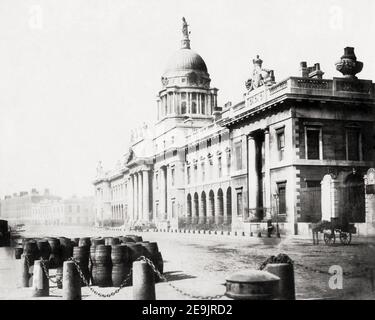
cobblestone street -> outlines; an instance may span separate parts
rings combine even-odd
[[[268,257],[282,253],[286,254],[295,262],[296,291],[297,299],[359,299],[374,299],[375,294],[372,290],[370,272],[362,272],[366,268],[375,268],[375,247],[372,239],[354,238],[351,246],[336,245],[327,247],[322,240],[319,245],[313,245],[310,239],[287,238],[277,239],[219,235],[149,232],[139,233],[144,240],[157,241],[159,248],[163,255],[165,276],[172,284],[188,294],[203,296],[211,296],[225,293],[225,278],[234,272],[245,269],[256,268]],[[13,253],[1,248],[0,291],[0,299],[26,299],[30,297],[28,288],[17,288],[17,264],[18,260],[14,260]],[[46,236],[111,236],[123,234],[119,231],[69,227],[38,227],[32,229],[28,228],[22,235],[39,237]],[[329,276],[328,270],[331,265],[338,265],[342,267],[345,274],[342,290],[331,290],[328,285]],[[189,299],[189,295],[183,295],[164,283],[158,283],[156,287],[157,299]],[[131,287],[126,287],[112,299],[132,299]],[[62,291],[51,285],[51,299],[61,299]],[[83,299],[98,299],[87,288],[83,288]],[[110,292],[114,288],[98,288],[103,292]]]

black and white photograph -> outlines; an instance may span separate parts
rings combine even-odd
[[[17,0],[0,0],[0,300],[54,301],[59,300],[126,300],[138,305],[134,319],[175,318],[182,316],[228,319],[235,313],[236,303],[258,303],[262,300],[375,300],[375,2],[371,0],[265,0]]]

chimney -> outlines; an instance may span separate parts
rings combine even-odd
[[[301,63],[300,61],[300,65],[301,77],[308,77],[307,64],[307,62],[306,61],[302,61]]]
[[[322,78],[324,72],[320,70],[320,65],[319,63],[315,63],[315,65],[311,67],[308,68],[309,72],[309,78],[323,79]]]

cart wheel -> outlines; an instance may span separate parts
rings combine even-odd
[[[330,232],[330,233],[325,232],[324,235],[324,240],[327,245],[331,245],[335,243],[335,234],[334,232]]]
[[[340,240],[342,244],[349,245],[351,242],[351,233],[347,232],[341,232],[340,235]]]

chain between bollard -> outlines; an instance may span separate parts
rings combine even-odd
[[[129,273],[122,282],[118,288],[117,288],[113,291],[109,293],[102,293],[98,291],[91,286],[90,286],[89,282],[84,275],[80,267],[78,262],[73,258],[68,259],[74,262],[78,272],[81,279],[84,283],[89,289],[94,294],[103,298],[109,298],[115,295],[120,292],[120,290],[124,288],[132,275],[132,268]]]
[[[42,269],[44,273],[48,280],[55,284],[56,284],[60,281],[52,279],[52,276],[49,275],[49,270],[48,272],[45,262],[48,260],[41,259],[40,261]]]
[[[142,256],[136,260],[142,260],[146,262],[151,268],[155,274],[159,277],[159,279],[166,283],[172,288],[181,294],[185,296],[193,299],[208,300],[216,300],[221,298],[225,295],[224,294],[220,294],[212,296],[202,296],[196,295],[186,292],[175,286],[167,280],[165,276],[163,276],[160,272],[155,266],[151,260],[146,257]]]

